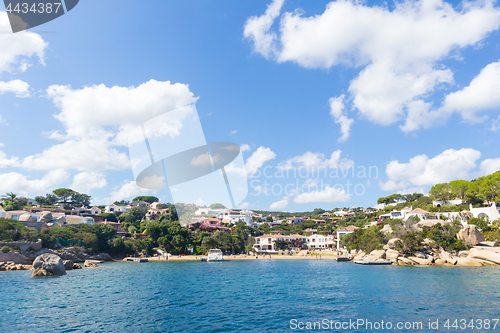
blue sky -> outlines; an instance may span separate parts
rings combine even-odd
[[[32,197],[64,186],[93,195],[95,204],[108,204],[117,199],[131,199],[138,194],[154,194],[166,201],[172,201],[169,191],[147,191],[135,186],[125,138],[131,129],[159,114],[154,105],[167,109],[195,103],[207,141],[231,141],[242,146],[250,192],[239,207],[293,211],[374,205],[378,197],[400,192],[427,191],[435,183],[474,178],[500,169],[498,150],[500,120],[500,6],[490,2],[444,2],[432,0],[388,4],[384,2],[270,1],[108,1],[86,0],[62,17],[26,32],[12,34],[5,12],[0,13],[0,38],[4,46],[0,50],[0,193],[13,192]],[[327,168],[328,174],[316,175],[317,168]],[[275,174],[288,169],[288,178]]]

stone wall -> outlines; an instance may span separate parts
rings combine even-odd
[[[2,246],[7,246],[12,248],[15,246],[19,247],[23,253],[31,249],[35,251],[37,251],[41,250],[42,246],[42,240],[40,239],[36,242],[1,242],[0,240],[0,248],[4,247]]]

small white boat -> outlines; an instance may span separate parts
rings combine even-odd
[[[219,249],[210,249],[208,253],[207,260],[208,262],[213,261],[223,261],[223,255],[221,250]]]

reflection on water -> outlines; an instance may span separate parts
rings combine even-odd
[[[307,321],[363,319],[374,321],[421,321],[463,318],[496,318],[500,302],[499,267],[390,267],[363,266],[326,260],[259,260],[255,261],[230,261],[218,263],[184,262],[108,263],[99,268],[70,271],[66,276],[42,279],[32,279],[29,271],[0,272],[0,332],[45,332],[49,331],[164,332],[290,331],[290,320]]]

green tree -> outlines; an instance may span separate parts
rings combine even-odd
[[[150,204],[154,202],[159,202],[159,199],[157,197],[153,196],[137,196],[131,201],[144,201],[150,203]]]
[[[465,180],[456,180],[450,182],[451,191],[453,195],[454,196],[459,198],[465,201],[467,191],[468,191],[469,186],[470,182]]]
[[[76,193],[75,191],[70,189],[64,188],[61,188],[54,190],[53,193],[58,199],[60,203],[67,204],[70,202],[68,200],[70,199],[72,195]]]
[[[113,213],[102,213],[101,215],[103,218],[103,220],[106,220],[110,222],[118,222],[118,220],[117,216]]]
[[[431,196],[436,200],[441,200],[445,201],[451,199],[452,194],[451,191],[451,187],[449,183],[441,183],[433,186],[430,191]]]
[[[219,203],[214,203],[210,205],[209,208],[212,209],[226,209],[226,208],[223,204]]]
[[[76,192],[71,195],[71,197],[72,203],[77,207],[81,207],[83,206],[89,209],[91,201],[91,196],[89,196],[89,195]]]

